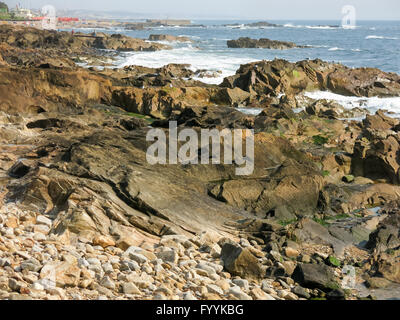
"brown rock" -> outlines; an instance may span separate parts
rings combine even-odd
[[[282,41],[272,40],[264,38],[258,40],[249,38],[247,37],[243,37],[236,40],[231,40],[227,41],[227,44],[229,48],[260,48],[275,49],[286,50],[284,49],[298,48],[305,47],[303,46],[299,46],[292,42],[288,42]]]
[[[19,226],[19,222],[17,217],[12,216],[10,217],[5,221],[5,225],[6,227],[14,229],[18,227]]]
[[[40,279],[47,279],[52,282],[55,281],[56,286],[61,288],[66,287],[75,287],[79,285],[81,271],[77,264],[68,262],[52,262],[45,265],[42,269],[40,273]]]
[[[115,242],[112,238],[107,236],[103,236],[99,235],[100,236],[96,236],[93,240],[93,243],[94,245],[98,245],[104,248],[112,246],[115,246]]]
[[[233,275],[238,276],[245,278],[252,279],[262,279],[264,276],[264,272],[262,268],[259,264],[258,260],[247,248],[243,249],[239,246],[235,244],[231,243],[227,243],[222,246],[221,258],[224,263],[224,268],[228,271]]]

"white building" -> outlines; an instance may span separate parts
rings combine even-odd
[[[33,16],[31,10],[22,8],[11,9],[11,13],[14,13],[15,16],[19,18],[31,19]]]

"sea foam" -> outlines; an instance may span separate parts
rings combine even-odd
[[[357,107],[362,108],[367,110],[373,114],[380,109],[389,111],[393,117],[400,118],[400,97],[381,98],[377,97],[370,97],[370,98],[350,96],[345,96],[337,94],[327,91],[316,91],[314,92],[308,92],[304,94],[307,97],[317,100],[324,99],[331,100],[335,101],[347,109],[352,109]]]

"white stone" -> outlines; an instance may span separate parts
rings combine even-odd
[[[43,285],[38,282],[35,282],[34,284],[33,282],[32,289],[40,291],[43,291],[45,289]]]
[[[123,286],[123,292],[126,294],[140,295],[141,293],[139,289],[137,288],[135,284],[128,282],[130,283],[124,283]]]
[[[216,285],[212,284],[208,284],[206,287],[208,291],[208,292],[218,294],[222,296],[224,293],[222,289]]]
[[[101,280],[100,284],[106,288],[112,290],[116,289],[115,288],[115,283],[107,276],[106,276]]]
[[[187,292],[183,294],[183,300],[188,301],[196,301],[198,300],[191,292]]]
[[[228,293],[234,296],[240,300],[254,300],[250,296],[242,292],[240,288],[238,287],[233,287],[229,289]]]
[[[41,225],[45,225],[49,227],[50,229],[52,225],[52,220],[51,220],[48,218],[42,215],[39,215],[36,220],[36,224]]]

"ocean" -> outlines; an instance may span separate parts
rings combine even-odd
[[[204,69],[221,72],[217,78],[198,79],[208,83],[218,84],[222,82],[223,78],[234,74],[241,64],[262,60],[271,60],[279,58],[294,62],[301,60],[318,58],[326,61],[342,63],[350,67],[375,67],[387,72],[400,73],[400,21],[358,21],[357,26],[352,29],[342,28],[339,21],[268,21],[283,26],[277,27],[248,27],[244,25],[258,21],[223,21],[201,20],[192,22],[202,27],[159,27],[148,30],[132,31],[120,29],[116,30],[100,30],[106,32],[119,32],[133,37],[147,39],[150,34],[165,34],[190,37],[194,42],[188,43],[167,43],[175,49],[166,51],[123,53],[119,58],[117,63],[119,67],[130,65],[138,65],[150,67],[159,67],[171,63],[179,63],[190,64],[193,70]],[[261,38],[268,38],[273,40],[290,41],[300,45],[308,45],[312,48],[300,48],[285,50],[257,49],[233,49],[227,47],[227,40],[236,39],[240,37]],[[329,96],[331,98],[344,102],[345,107],[351,108],[357,106],[365,107],[373,112],[380,108],[384,108],[396,113],[400,117],[400,98],[382,99],[360,99],[330,95],[326,93],[313,93],[314,98]],[[227,25],[239,24],[236,26],[224,26]]]

